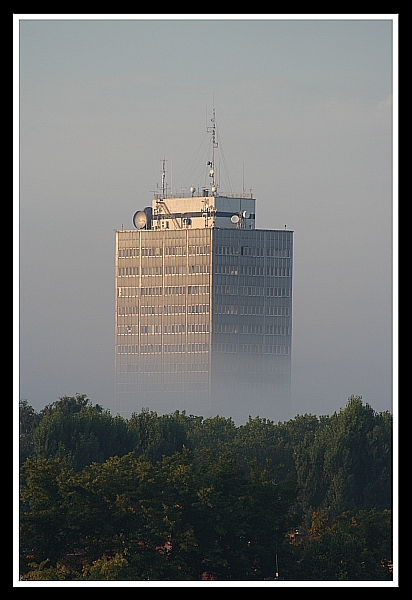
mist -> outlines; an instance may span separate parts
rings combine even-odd
[[[171,184],[178,190],[183,184],[181,177],[205,135],[207,112],[215,106],[220,142],[234,191],[251,189],[256,200],[256,228],[294,230],[292,370],[292,414],[330,414],[344,406],[350,394],[359,395],[377,411],[392,410],[393,302],[393,23],[391,19],[281,20],[50,20],[22,19],[19,24],[20,58],[19,83],[19,174],[14,206],[18,218],[19,366],[18,394],[38,410],[62,396],[82,393],[114,412],[114,274],[115,229],[132,229],[133,212],[149,205],[160,178],[161,159],[167,159]]]

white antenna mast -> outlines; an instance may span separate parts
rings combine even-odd
[[[215,150],[218,146],[218,143],[216,141],[216,128],[215,109],[213,108],[212,116],[211,121],[212,125],[207,127],[207,132],[212,134],[212,160],[207,163],[210,167],[209,172],[209,177],[211,177],[211,185],[212,195],[215,195],[217,190],[216,186],[215,177]]]
[[[166,195],[165,192],[165,174],[166,176],[165,164],[166,160],[164,158],[162,161],[162,168],[161,181],[162,199],[164,199]]]

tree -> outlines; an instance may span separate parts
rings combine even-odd
[[[56,411],[59,411],[66,415],[71,414],[75,414],[80,412],[82,408],[89,406],[93,406],[91,402],[85,394],[76,393],[76,395],[71,397],[67,396],[60,397],[59,400],[45,406],[45,407],[41,412],[42,415]],[[98,403],[94,407],[97,412],[101,413],[103,409]]]
[[[172,414],[167,414],[158,416],[156,412],[144,409],[138,414],[134,413],[131,418],[129,424],[130,430],[135,432],[138,441],[135,450],[136,456],[140,456],[154,463],[161,460],[163,455],[171,455],[175,452],[181,451],[183,446],[187,444],[187,434],[186,430],[188,421],[190,422],[185,413],[181,413],[177,411]]]
[[[27,459],[21,469],[22,473],[20,524],[20,546],[22,554],[23,570],[27,568],[30,557],[39,564],[46,560],[50,560],[50,566],[55,567],[60,556],[68,551],[67,540],[67,514],[65,507],[67,496],[67,484],[72,474],[71,468],[59,459]]]
[[[28,402],[26,399],[19,401],[19,439],[20,465],[30,456],[31,456],[34,450],[34,432],[40,421],[41,417]]]
[[[314,427],[298,439],[295,450],[295,461],[298,485],[300,490],[299,499],[305,512],[309,513],[320,508],[328,508],[333,516],[338,516],[343,510],[378,509],[391,508],[391,467],[392,425],[388,413],[377,414],[368,404],[363,405],[361,397],[351,395],[345,408],[329,417],[320,417]]]
[[[26,400],[20,403],[20,439],[24,461],[21,470],[21,521],[22,577],[33,580],[200,580],[204,572],[219,580],[257,580],[275,576],[278,561],[283,579],[382,580],[391,578],[392,545],[391,530],[391,469],[392,419],[390,413],[377,413],[359,397],[351,396],[346,407],[331,416],[304,415],[279,424],[258,417],[237,428],[232,420],[219,416],[205,419],[178,411],[160,416],[146,409],[126,420],[90,403],[84,394],[63,398],[37,414]],[[299,529],[304,538],[300,543],[289,544],[288,531]]]
[[[126,421],[120,416],[112,417],[108,411],[102,411],[82,400],[79,404],[71,402],[72,398],[68,404],[63,404],[63,410],[59,407],[45,412],[41,421],[34,433],[34,448],[36,456],[47,458],[59,457],[70,462],[77,472],[94,461],[102,462],[112,456],[125,454],[133,450],[136,446],[138,439],[135,431],[129,427]]]
[[[392,523],[390,510],[381,512],[373,511],[360,511],[355,514],[347,511],[329,521],[327,513],[312,513],[312,525],[305,540],[299,544],[296,554],[299,558],[299,566],[296,576],[306,580],[391,580],[392,547],[391,540]]]

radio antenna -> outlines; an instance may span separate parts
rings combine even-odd
[[[166,161],[164,158],[162,161],[162,167],[161,182],[161,187],[162,199],[164,199],[166,195],[165,190],[165,178],[166,174],[165,165]]]
[[[215,110],[213,107],[211,120],[212,125],[207,127],[207,132],[212,134],[212,160],[207,163],[209,166],[209,176],[211,179],[211,185],[212,195],[216,195],[215,171],[215,150],[218,146],[216,139],[216,125]]]

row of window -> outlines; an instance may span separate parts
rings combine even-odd
[[[267,267],[266,272],[267,276],[282,277],[290,277],[291,273],[291,272],[290,268],[284,267]]]
[[[220,295],[260,296],[277,297],[290,297],[290,288],[265,288],[261,286],[247,286],[225,285],[214,285],[214,293]]]
[[[216,265],[214,269],[215,274],[233,275],[264,276],[265,270],[263,266],[245,266],[223,265]],[[266,267],[266,276],[279,277],[290,277],[290,268],[286,267]],[[140,274],[143,276],[161,276],[163,272],[162,266],[154,266],[152,267],[141,267]],[[164,275],[171,275],[186,274],[186,265],[169,266],[164,267]],[[194,274],[209,274],[210,270],[210,265],[189,265],[188,270],[189,275]],[[118,276],[137,276],[139,275],[139,267],[118,267]]]
[[[210,294],[210,287],[207,285],[194,285],[190,286],[163,286],[137,287],[118,287],[118,297],[156,296],[169,295],[185,295],[187,290],[188,295]],[[247,286],[225,285],[214,285],[214,293],[217,295],[253,296],[284,297],[290,297],[290,289],[277,287],[275,288],[265,288],[261,286]]]
[[[221,255],[243,256],[260,257],[266,256],[271,257],[285,258],[289,258],[291,254],[291,250],[288,248],[266,248],[266,253],[264,248],[259,248],[243,246],[242,247],[232,246],[217,246],[216,249],[216,254]]]
[[[129,297],[148,296],[177,295],[185,295],[187,290],[188,295],[210,294],[210,285],[190,285],[186,286],[166,286],[163,288],[162,286],[138,287],[118,287],[118,297]]]
[[[290,335],[290,327],[283,325],[267,325],[264,329],[264,325],[249,324],[245,325],[241,324],[223,324],[219,323],[215,325],[215,333],[236,334],[248,334],[263,335],[264,331],[268,335]],[[163,326],[163,334],[182,334],[186,333],[186,324],[169,324]],[[209,333],[209,323],[187,324],[187,333]],[[155,324],[145,325],[140,326],[140,335],[153,334],[162,334],[162,329],[161,325]],[[127,326],[119,326],[117,329],[119,335],[137,335],[139,331],[138,325],[129,325]]]
[[[158,363],[148,364],[140,363],[128,364],[118,363],[116,369],[118,373],[131,373],[160,376],[163,373],[208,373],[210,369],[209,362],[200,362],[190,363],[173,361],[172,363]],[[283,364],[272,364],[266,365],[259,362],[255,362],[249,365],[244,365],[242,370],[246,373],[253,373],[257,374],[266,373],[277,374],[282,375],[287,373],[287,367]],[[270,352],[275,346],[268,346],[266,353],[270,354],[275,353],[286,355],[289,353],[289,348],[284,346],[276,347],[280,352]],[[224,362],[218,366],[220,371],[231,373],[233,370],[233,365]]]
[[[261,257],[265,256],[286,258],[290,257],[291,250],[288,248],[266,248],[266,253],[264,248],[251,247],[245,246],[218,246],[216,249],[216,254],[221,255],[236,255],[257,257]],[[118,253],[118,258],[124,258],[141,256],[152,257],[158,257],[163,255],[163,247],[135,247],[133,248],[119,248]],[[187,255],[210,255],[210,245],[190,245],[187,249]],[[164,256],[186,256],[186,246],[164,246]]]
[[[117,345],[117,354],[138,354],[140,348],[140,354],[155,354],[162,353],[162,348],[164,353],[200,353],[209,351],[209,344],[205,343],[191,343],[187,344],[143,344],[139,346],[134,344],[128,345]]]
[[[187,305],[187,314],[209,314],[209,304],[195,304],[193,305]],[[186,305],[169,305],[163,307],[163,314],[166,315],[186,314]],[[157,315],[162,314],[162,307],[158,306],[149,306],[145,307],[141,307],[141,315]]]
[[[180,305],[154,306],[140,306],[140,314],[144,316],[151,315],[169,315],[186,314],[186,304]],[[209,313],[209,305],[188,305],[187,309],[189,314]],[[132,314],[137,314],[137,310],[136,307],[118,307],[118,313],[120,316]],[[127,311],[132,308],[131,312]]]
[[[140,354],[155,354],[162,353],[162,347],[164,353],[200,353],[209,351],[209,344],[205,343],[196,343],[192,344],[163,344],[153,344],[133,345],[121,345],[117,346],[118,354],[138,354],[140,349]],[[253,344],[244,344],[239,345],[232,343],[217,343],[213,345],[215,351],[219,352],[236,353],[236,352],[252,354],[263,354],[265,347],[261,345]],[[268,346],[265,353],[288,354],[288,347],[285,346]],[[274,349],[279,349],[279,351],[274,351]]]
[[[186,274],[186,265],[168,265],[164,267],[164,275],[173,275]],[[140,271],[141,276],[160,276],[163,274],[163,270],[162,266],[154,266],[152,267],[142,267]],[[209,274],[210,270],[209,265],[188,265],[188,271],[189,275],[200,274]],[[138,276],[139,274],[139,267],[118,267],[118,276]]]
[[[214,310],[215,314],[226,315],[239,315],[264,316],[264,306],[247,306],[227,305],[216,305]],[[151,315],[155,315],[186,314],[185,305],[173,305],[169,306],[140,306],[140,314],[144,316]],[[266,308],[266,316],[281,316],[290,317],[290,307],[284,307],[270,306]],[[122,316],[139,315],[139,310],[137,306],[127,306],[125,307],[118,307],[118,315]],[[188,310],[188,314],[196,314],[200,310],[192,307],[197,305],[192,305]],[[201,313],[209,313],[209,305],[201,305],[208,308],[201,309]]]
[[[163,294],[166,296],[182,296],[186,294],[186,285],[168,285],[163,288],[162,286],[140,287],[142,288],[134,287],[119,287],[118,292],[119,298],[135,298],[139,296],[162,296]],[[188,295],[209,294],[211,288],[207,285],[187,285],[187,291]]]
[[[217,274],[230,275],[263,276],[265,275],[271,277],[290,277],[290,268],[282,266],[271,266],[265,267],[261,266],[241,265],[225,265],[221,264],[214,266],[214,273]]]
[[[158,257],[163,255],[163,247],[135,247],[133,248],[119,248],[118,253],[118,258],[125,258],[142,256],[145,257]],[[187,249],[188,255],[210,255],[210,245],[190,245]],[[164,246],[164,256],[186,256],[186,246]]]
[[[266,354],[270,354],[289,355],[289,346],[276,345],[272,345],[266,346],[255,344],[238,344],[240,345],[229,343],[217,343],[213,345],[213,349],[218,352],[229,353],[233,353],[260,354],[258,355]]]
[[[162,368],[162,363],[146,365],[141,364],[139,370],[139,365],[127,365],[137,370],[132,372],[138,372],[146,374],[174,373],[182,373],[187,372],[191,373],[204,372],[209,372],[209,362],[197,363],[178,363],[174,362],[172,363],[164,363]]]

